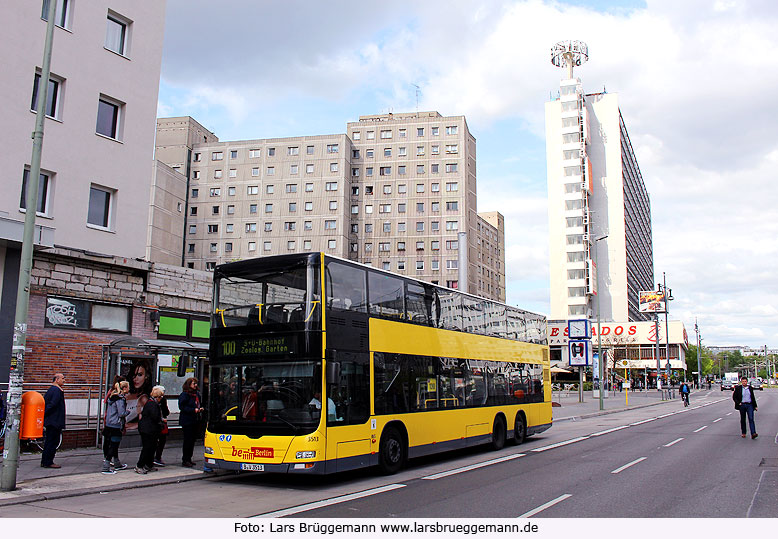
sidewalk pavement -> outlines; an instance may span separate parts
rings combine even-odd
[[[193,468],[181,467],[181,443],[170,442],[166,445],[162,460],[168,465],[143,475],[135,473],[134,468],[140,452],[140,448],[130,448],[126,450],[120,450],[120,460],[128,465],[126,469],[111,475],[105,475],[101,473],[103,458],[102,450],[98,448],[86,448],[58,451],[54,462],[61,465],[60,469],[41,468],[40,463],[40,453],[21,453],[18,465],[16,490],[9,492],[0,491],[0,516],[4,516],[4,506],[61,498],[182,482],[213,476],[202,471],[202,457],[195,452],[195,460],[200,466]]]
[[[674,401],[680,402],[679,388],[674,388],[664,392],[654,389],[638,391],[608,391],[608,397],[603,398],[603,410],[599,410],[599,398],[594,396],[592,390],[584,391],[583,396],[584,402],[579,402],[579,396],[577,391],[554,391],[552,399],[553,404],[552,411],[553,422],[572,421],[595,416],[615,413]],[[692,403],[695,395],[707,395],[710,390],[698,390],[691,394]],[[673,398],[668,397],[673,394]]]
[[[120,458],[129,467],[112,475],[100,474],[103,459],[102,450],[97,448],[87,448],[58,451],[54,461],[63,467],[59,469],[40,468],[40,453],[21,454],[17,471],[17,490],[9,492],[0,492],[0,516],[3,516],[3,506],[90,494],[175,483],[213,477],[213,474],[204,473],[201,466],[194,468],[185,468],[180,465],[181,444],[170,440],[162,457],[168,465],[146,475],[136,474],[133,469],[141,448],[130,448],[120,451]],[[584,402],[579,402],[578,392],[554,392],[552,402],[556,403],[553,408],[553,422],[575,421],[585,418],[673,402],[662,400],[662,393],[656,390],[629,392],[629,406],[625,405],[625,392],[610,392],[609,397],[604,399],[604,410],[599,410],[599,399],[594,397],[592,391],[584,392]],[[692,393],[692,403],[695,395],[706,395],[707,390]],[[679,402],[677,390],[674,401]],[[202,463],[202,456],[198,460]]]

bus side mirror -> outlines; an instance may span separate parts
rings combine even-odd
[[[338,362],[332,362],[328,361],[326,367],[326,379],[328,384],[336,384],[340,381],[340,376],[341,364]]]
[[[188,365],[190,358],[187,354],[181,354],[178,362],[177,369],[177,376],[180,378],[185,377]]]

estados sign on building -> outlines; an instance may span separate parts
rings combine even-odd
[[[657,340],[657,326],[652,322],[638,322],[616,323],[601,323],[601,333],[600,337],[603,345],[628,344],[655,344]],[[559,345],[566,346],[568,342],[567,326],[565,322],[548,324],[548,337],[549,345]],[[681,321],[669,321],[670,344],[683,343],[688,346],[688,337]],[[666,340],[664,323],[660,323],[658,327],[659,331],[659,342],[663,344]],[[597,339],[597,324],[591,324],[591,339]]]

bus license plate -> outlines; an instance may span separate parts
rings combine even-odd
[[[264,471],[264,465],[260,464],[241,463],[241,470],[254,471]]]

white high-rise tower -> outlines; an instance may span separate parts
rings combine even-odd
[[[596,318],[598,306],[602,320],[636,321],[649,319],[638,310],[638,291],[653,289],[653,255],[650,202],[618,104],[618,95],[605,93],[584,94],[580,78],[573,78],[573,68],[588,61],[588,47],[581,41],[564,41],[552,47],[552,64],[567,69],[567,77],[561,80],[558,98],[545,104],[549,219],[550,284],[551,302],[549,319]]]

